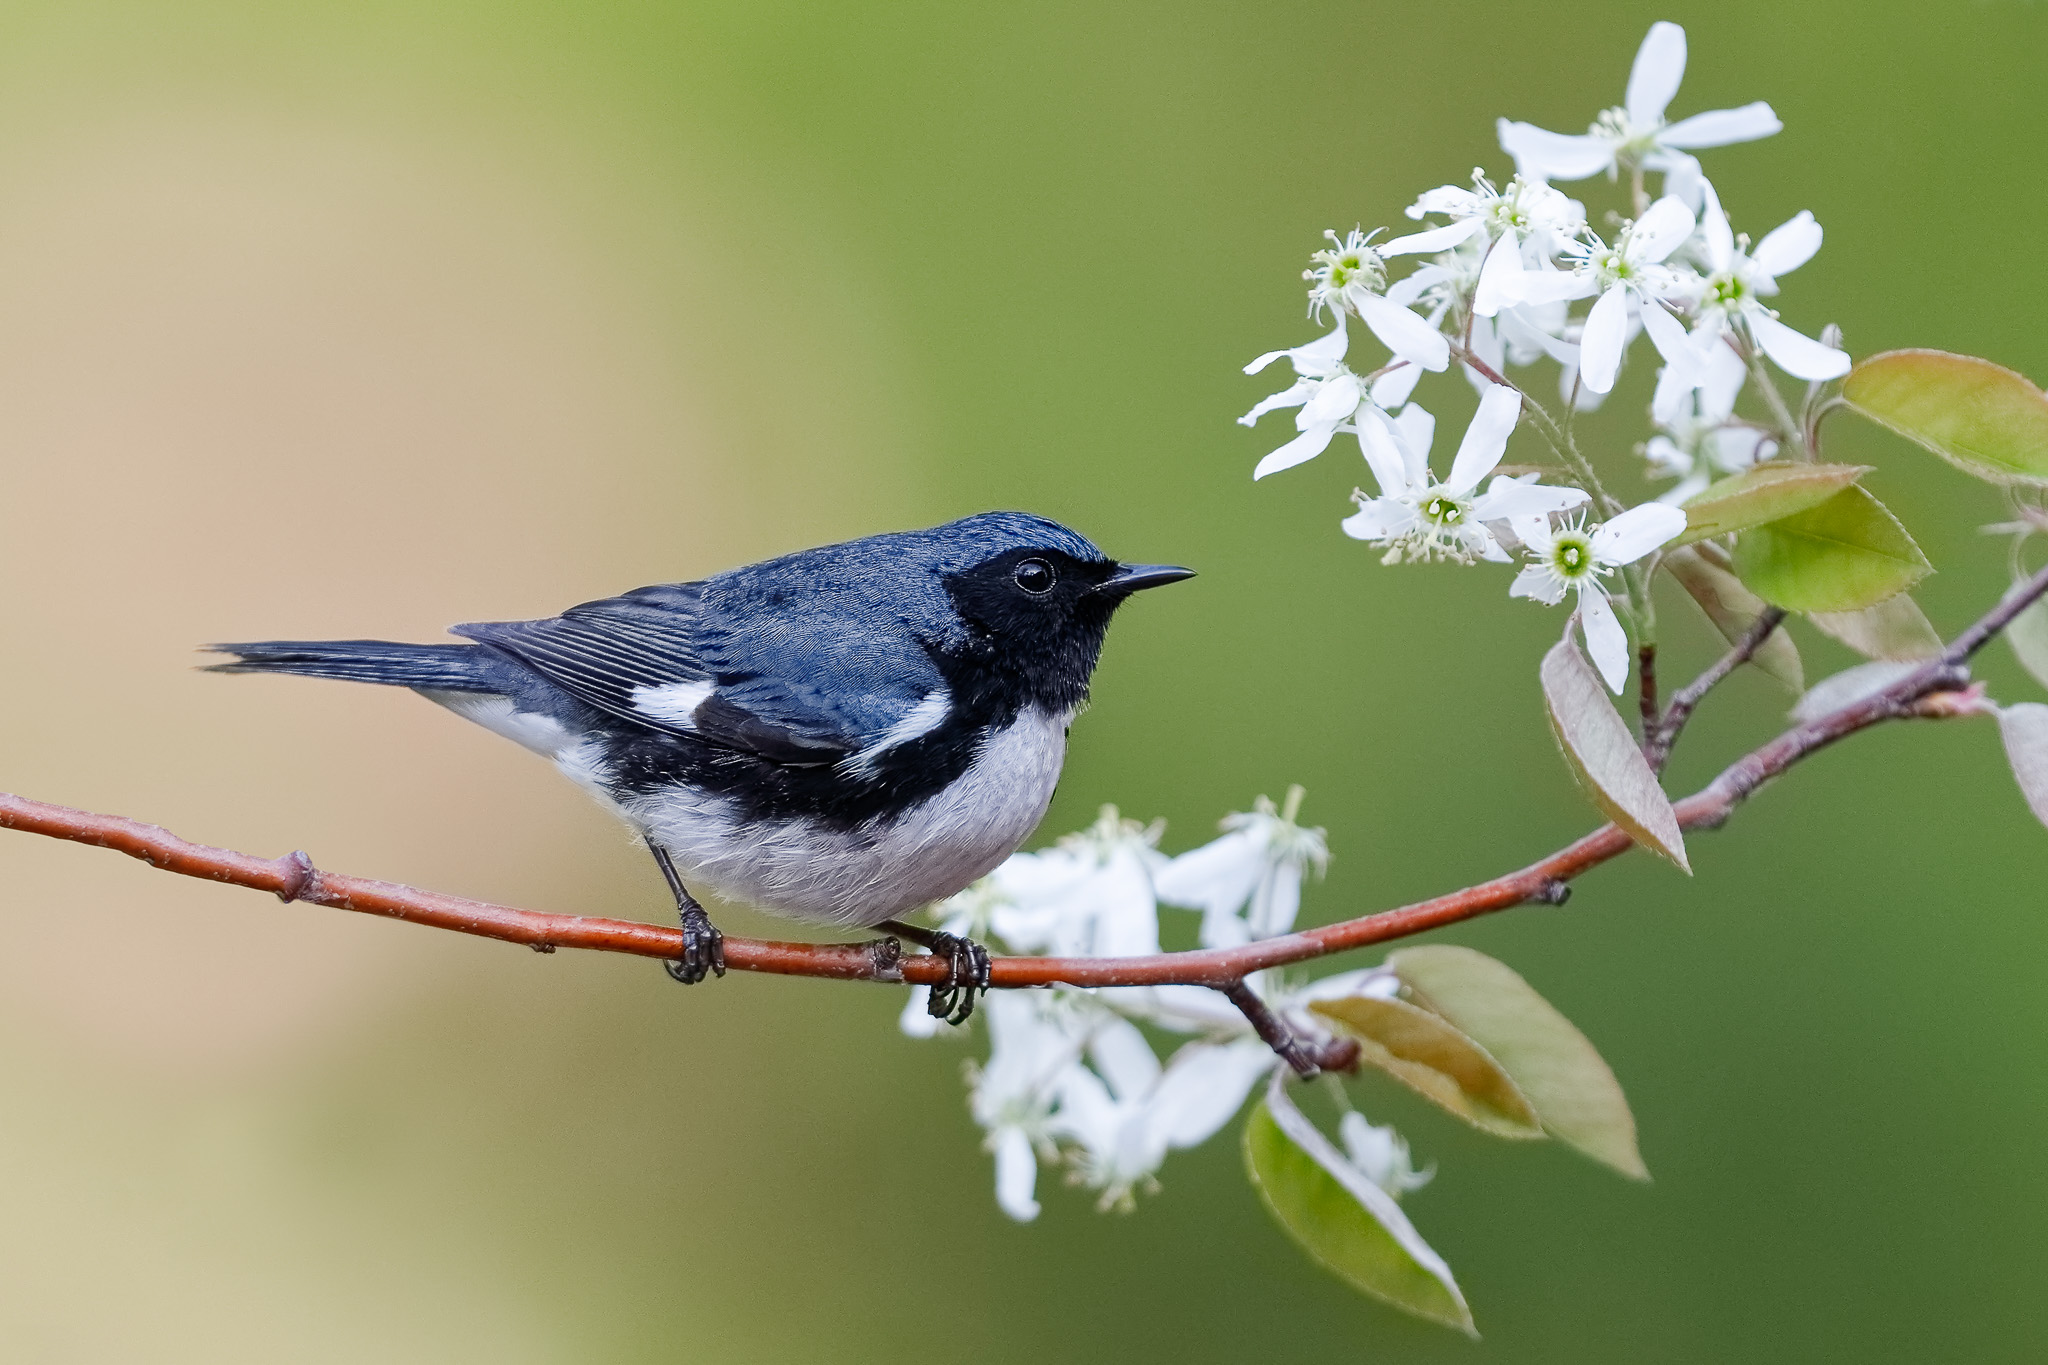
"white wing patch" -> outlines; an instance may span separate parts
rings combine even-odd
[[[909,710],[876,741],[842,762],[839,769],[847,774],[862,775],[871,772],[874,764],[882,754],[889,750],[922,737],[942,725],[950,713],[951,695],[949,689],[942,686],[929,693]]]
[[[656,686],[635,686],[632,692],[632,705],[635,710],[652,719],[666,723],[694,726],[694,712],[714,692],[714,684],[708,681],[689,681]]]

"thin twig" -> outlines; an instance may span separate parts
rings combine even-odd
[[[1239,978],[1216,986],[1245,1016],[1259,1038],[1304,1080],[1312,1079],[1325,1071],[1351,1071],[1357,1068],[1360,1049],[1354,1040],[1339,1038],[1313,1040],[1302,1037]]]
[[[1659,695],[1656,668],[1657,647],[1654,642],[1644,642],[1638,648],[1639,705],[1644,743],[1646,748],[1660,723]]]
[[[1805,430],[1794,418],[1780,390],[1764,365],[1759,351],[1751,346],[1747,356],[1748,367],[1774,419],[1778,424],[1784,442],[1793,447],[1795,459],[1810,460],[1814,457],[1805,439]]]
[[[121,851],[166,871],[234,884],[314,903],[551,950],[572,947],[672,960],[683,948],[679,929],[655,924],[520,910],[315,869],[301,854],[273,860],[189,842],[152,825],[0,794],[0,826]],[[1392,910],[1237,947],[1120,958],[995,958],[991,985],[1009,988],[1065,984],[1087,987],[1193,984],[1224,988],[1255,972],[1411,936],[1525,903],[1558,904],[1569,881],[1634,847],[1628,835],[1608,824],[1535,863],[1496,879]],[[1940,656],[1877,693],[1786,732],[1735,762],[1700,791],[1674,805],[1679,825],[1686,830],[1718,828],[1756,790],[1807,756],[1852,733],[1892,719],[1972,714],[1978,709],[1964,664],[2025,608],[2048,592],[2046,567],[1957,638]],[[732,970],[848,980],[934,985],[950,970],[944,958],[920,956],[894,960],[869,946],[773,942],[727,937],[726,962]]]
[[[1736,643],[1692,682],[1673,695],[1669,708],[1658,719],[1646,711],[1644,754],[1653,772],[1661,773],[1679,736],[1693,712],[1706,695],[1738,667],[1749,661],[1781,623],[1786,614],[1783,609],[1772,607],[1766,609]]]

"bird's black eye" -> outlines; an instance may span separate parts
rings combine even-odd
[[[1013,570],[1013,579],[1019,587],[1028,593],[1041,595],[1051,590],[1057,582],[1057,574],[1053,567],[1045,561],[1033,558],[1020,561]]]

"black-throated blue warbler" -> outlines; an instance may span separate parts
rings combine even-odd
[[[539,620],[454,626],[468,644],[273,641],[210,646],[237,658],[216,671],[287,673],[406,687],[546,757],[629,823],[650,847],[679,905],[686,948],[669,973],[687,984],[724,969],[722,937],[687,888],[692,885],[796,919],[892,930],[950,958],[949,984],[932,992],[932,1013],[963,1019],[987,980],[988,954],[973,943],[901,923],[898,917],[962,890],[1011,855],[1041,821],[1062,770],[1068,725],[1084,701],[1112,613],[1133,592],[1191,577],[1184,567],[1117,563],[1077,532],[1035,515],[993,511],[922,531],[883,534],[784,556],[693,582],[646,587]]]

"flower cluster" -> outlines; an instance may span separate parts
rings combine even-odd
[[[1694,152],[1772,135],[1782,126],[1766,103],[1666,120],[1687,61],[1684,30],[1658,22],[1638,50],[1622,103],[1599,114],[1585,134],[1563,134],[1501,119],[1498,140],[1516,168],[1503,185],[1475,169],[1470,188],[1449,184],[1423,193],[1405,212],[1428,227],[1386,240],[1354,230],[1314,254],[1307,272],[1309,315],[1334,321],[1326,336],[1254,359],[1248,375],[1286,358],[1297,379],[1240,418],[1248,426],[1275,409],[1295,408],[1296,436],[1258,462],[1255,479],[1315,458],[1340,435],[1354,436],[1379,491],[1357,493],[1343,532],[1382,549],[1384,562],[1524,563],[1509,593],[1551,604],[1574,594],[1589,654],[1613,691],[1626,684],[1631,653],[1610,590],[1639,605],[1655,556],[1687,526],[1679,502],[1777,451],[1775,428],[1736,416],[1737,399],[1751,377],[1779,403],[1762,361],[1808,383],[1840,378],[1851,363],[1842,349],[1794,330],[1769,306],[1782,278],[1819,250],[1822,228],[1803,211],[1756,241],[1735,233]],[[1657,434],[1640,447],[1649,476],[1678,480],[1660,499],[1627,510],[1603,488],[1572,437],[1572,417],[1612,392],[1631,347],[1645,333],[1659,360],[1651,414]],[[1454,361],[1479,392],[1479,404],[1444,477],[1430,462],[1435,418],[1411,398],[1424,372],[1448,371]],[[1629,183],[1628,213],[1597,232],[1580,204],[1554,185],[1599,176]],[[1526,416],[1555,459],[1536,473],[1496,474],[1511,435]],[[1566,414],[1552,418],[1512,372],[1553,363]],[[1378,367],[1355,364],[1346,323],[1355,318],[1389,353]],[[1421,262],[1399,279],[1393,265],[1408,256]]]
[[[1014,1219],[1033,1219],[1040,1162],[1064,1163],[1073,1181],[1096,1191],[1101,1208],[1130,1208],[1138,1191],[1155,1188],[1155,1175],[1170,1151],[1199,1144],[1228,1123],[1254,1088],[1281,1064],[1236,1008],[1206,987],[1173,985],[1100,991],[1068,987],[992,993],[982,1005],[990,1045],[987,1061],[970,1067],[971,1111],[995,1160],[997,1203]],[[1280,809],[1262,797],[1252,811],[1229,816],[1221,838],[1171,860],[1156,850],[1161,826],[1143,826],[1106,807],[1095,825],[1041,852],[1016,854],[989,877],[938,908],[943,927],[1013,952],[1115,957],[1159,952],[1161,906],[1200,911],[1198,938],[1204,947],[1236,946],[1293,929],[1305,876],[1320,872],[1328,858],[1322,831],[1297,825],[1298,787]],[[1327,1037],[1329,1030],[1304,1008],[1312,1000],[1395,992],[1395,978],[1374,968],[1306,983],[1268,972],[1246,983],[1305,1037]],[[1396,1196],[1423,1183],[1398,1135],[1351,1112],[1339,1131],[1361,1175]],[[921,1037],[962,1032],[930,1017],[920,988],[901,1015],[904,1032]],[[1163,1059],[1154,1039],[1174,1044]]]

